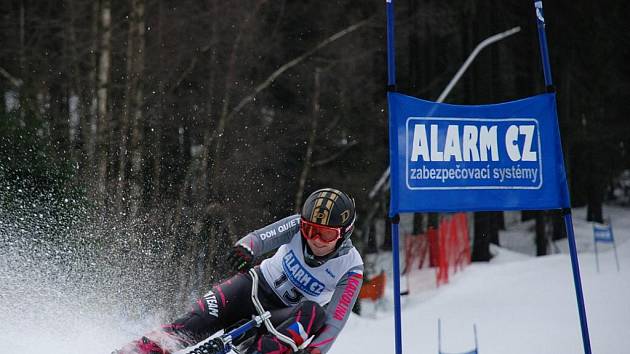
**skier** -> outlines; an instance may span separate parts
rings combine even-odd
[[[228,258],[237,274],[222,283],[214,285],[206,295],[194,303],[191,311],[183,317],[131,343],[115,353],[168,354],[200,342],[215,332],[251,318],[257,312],[251,300],[252,278],[247,272],[265,254],[276,249],[275,254],[253,268],[259,276],[258,297],[265,310],[272,313],[271,321],[279,332],[293,339],[298,346],[314,335],[313,341],[299,353],[320,354],[328,351],[343,328],[356,301],[362,284],[363,263],[360,255],[350,240],[356,216],[354,200],[347,194],[332,188],[316,190],[306,200],[300,214],[287,217],[246,235],[234,245]],[[269,333],[259,334],[247,354],[280,353],[292,353],[292,349]]]

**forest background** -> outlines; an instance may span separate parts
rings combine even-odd
[[[367,195],[388,165],[386,86],[385,6],[382,0],[343,1],[281,0],[196,1],[136,0],[63,1],[1,0],[0,5],[0,201],[0,229],[5,235],[3,242],[31,242],[33,253],[56,251],[51,257],[68,269],[108,264],[109,276],[94,274],[94,282],[105,282],[121,296],[138,294],[157,306],[171,308],[183,303],[210,282],[225,276],[224,253],[235,240],[250,231],[296,211],[307,194],[319,187],[333,186],[351,193],[357,200],[360,226],[353,238],[364,254],[389,245],[375,245],[375,222],[384,220],[387,190],[372,198]],[[629,5],[624,1],[557,0],[544,2],[554,82],[557,88],[559,117],[573,205],[588,205],[589,220],[602,221],[601,205],[614,190],[618,175],[629,168],[630,58]],[[396,0],[398,91],[434,101],[478,43],[492,35],[520,25],[521,32],[484,50],[446,99],[446,103],[481,104],[512,100],[544,92],[533,1],[499,0]],[[474,261],[489,260],[488,242],[500,243],[497,231],[502,225],[502,212],[475,213]],[[555,213],[542,211],[523,213],[524,218],[535,217],[540,235],[562,238],[562,221]],[[415,215],[415,233],[437,224],[438,214]],[[159,286],[137,286],[138,280]]]

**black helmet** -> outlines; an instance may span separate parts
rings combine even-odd
[[[341,228],[341,236],[337,242],[335,250],[328,255],[323,257],[318,257],[314,256],[305,241],[305,259],[309,265],[316,266],[335,256],[342,243],[350,237],[353,231],[356,217],[355,204],[354,199],[345,193],[333,188],[324,188],[314,192],[308,197],[304,203],[301,214],[301,218],[307,222],[335,228]]]

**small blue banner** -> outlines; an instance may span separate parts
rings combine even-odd
[[[422,100],[396,93],[389,93],[391,183],[392,187],[390,214],[419,211],[457,211],[551,209],[570,207],[557,120],[554,94],[544,94],[516,101],[499,104],[470,106],[443,104]]]
[[[594,240],[596,242],[614,243],[614,238],[613,234],[612,227],[611,225],[593,224]]]

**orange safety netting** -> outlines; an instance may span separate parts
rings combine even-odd
[[[386,281],[386,276],[384,271],[370,279],[365,280],[360,290],[359,297],[361,299],[369,299],[375,301],[383,297],[385,289]]]

